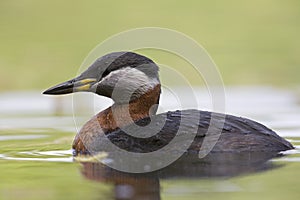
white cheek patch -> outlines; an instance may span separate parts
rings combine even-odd
[[[143,72],[137,69],[129,67],[126,67],[112,72],[102,79],[101,84],[110,88],[114,88],[114,91],[112,91],[112,97],[110,97],[116,101],[123,102],[127,102],[132,98],[137,98],[152,89],[159,84],[160,84],[159,79],[156,77],[150,77],[148,76]]]
[[[148,90],[154,88],[159,82],[158,78],[150,78],[143,72],[137,69],[129,67],[126,67],[112,72],[105,77],[101,82],[104,83],[116,85],[116,86],[124,88],[133,88],[137,89],[139,88],[143,90]]]

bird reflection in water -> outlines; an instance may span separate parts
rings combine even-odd
[[[191,180],[214,178],[227,178],[260,172],[280,167],[283,165],[269,161],[273,158],[281,156],[280,154],[277,154],[265,152],[248,152],[246,153],[210,153],[205,158],[199,159],[198,154],[190,153],[186,154],[170,165],[162,169],[153,172],[145,173],[129,173],[121,172],[111,168],[100,162],[81,162],[82,166],[81,171],[82,175],[87,179],[113,185],[114,189],[111,199],[126,200],[130,199],[134,200],[141,199],[157,200],[161,199],[160,195],[161,191],[160,185],[160,181],[170,179],[174,180],[187,179]]]

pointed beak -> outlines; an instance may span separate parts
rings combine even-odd
[[[91,88],[93,84],[97,83],[97,79],[92,78],[88,78],[79,80],[78,81],[77,78],[70,80],[52,87],[43,92],[43,94],[54,95],[59,95],[72,93],[82,91],[90,91]]]

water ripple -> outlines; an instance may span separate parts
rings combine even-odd
[[[1,135],[0,137],[0,141],[15,140],[27,140],[38,139],[48,137],[48,135]]]
[[[29,161],[34,161],[53,162],[73,162],[72,150],[57,150],[55,151],[32,151],[20,152],[17,154],[24,154],[32,156],[36,156],[34,157],[21,157],[11,156],[4,154],[0,154],[0,159],[7,160]],[[45,158],[36,157],[39,156],[49,156]]]

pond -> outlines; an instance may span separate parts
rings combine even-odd
[[[283,152],[283,156],[270,159],[269,155],[253,154],[235,156],[229,155],[206,157],[201,161],[195,162],[195,158],[187,157],[162,170],[144,175],[123,173],[110,169],[103,165],[87,162],[74,161],[72,156],[71,143],[79,127],[96,112],[108,106],[111,102],[110,100],[90,94],[75,94],[76,102],[71,96],[59,97],[42,96],[39,91],[0,93],[0,199],[104,199],[226,199],[251,199],[255,198],[264,199],[300,199],[299,187],[300,179],[300,112],[299,97],[297,93],[288,90],[269,87],[226,87],[226,113],[249,118],[262,123],[273,129],[281,136],[292,142],[296,149],[291,151]],[[185,95],[185,88],[176,88],[171,92],[182,93],[184,103],[179,104],[169,91],[165,90],[162,94],[160,112],[189,107],[189,96]],[[195,88],[197,96],[198,108],[204,110],[211,110],[212,108],[209,95],[204,88]],[[218,163],[210,164],[211,159],[218,160]],[[88,105],[85,99],[89,99]]]

